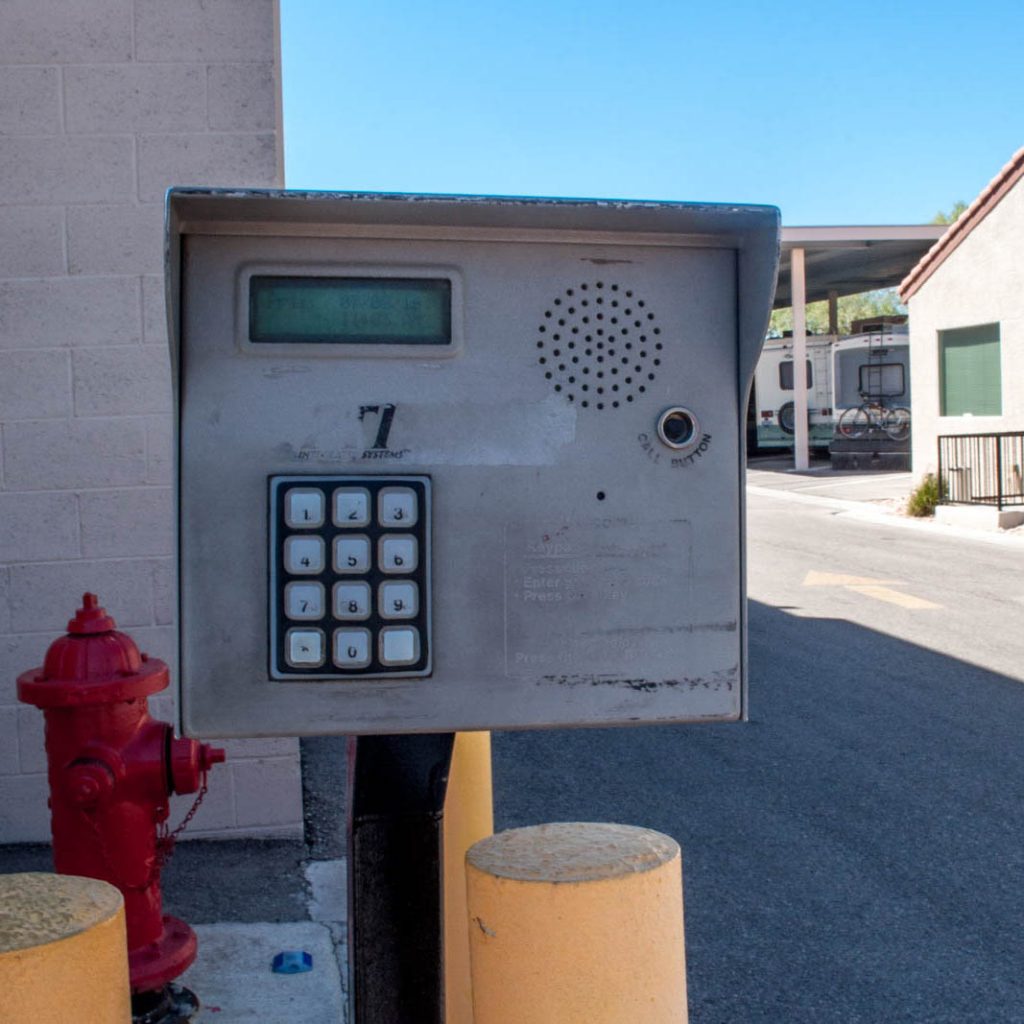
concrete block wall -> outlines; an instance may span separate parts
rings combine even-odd
[[[1024,430],[1024,263],[1020,256],[1024,224],[1024,178],[1014,186],[908,300],[914,402],[912,443],[913,468],[916,479],[937,471],[937,436]],[[1002,416],[942,416],[940,410],[940,366],[938,340],[940,331],[997,322],[1000,326]]]
[[[5,0],[0,6],[0,399],[0,843],[49,839],[41,711],[16,703],[15,676],[40,664],[48,644],[63,631],[85,589],[95,590],[119,624],[149,653],[173,663],[173,625],[171,396],[162,277],[163,192],[171,184],[279,186],[283,181],[277,0]],[[301,834],[302,809],[298,746],[293,739],[230,742],[228,765],[218,769],[189,835],[199,836]],[[174,717],[170,695],[152,701],[157,715]],[[182,817],[192,798],[176,798],[171,823]]]

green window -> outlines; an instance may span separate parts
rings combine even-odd
[[[978,415],[1002,415],[1001,395],[1000,336],[999,323],[984,325],[938,332],[939,342],[941,415],[948,416],[969,414]]]

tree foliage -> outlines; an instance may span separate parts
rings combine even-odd
[[[956,221],[959,217],[967,208],[968,204],[962,200],[959,200],[954,203],[952,208],[948,214],[939,210],[929,223],[936,224],[951,224]]]
[[[854,295],[838,298],[838,329],[840,334],[849,334],[852,321],[876,316],[906,314],[906,307],[900,302],[896,289],[882,289]],[[806,305],[806,320],[808,333],[823,334],[828,332],[828,302],[824,300]],[[793,317],[791,307],[772,311],[769,330],[769,337],[781,337],[784,331],[793,330]]]

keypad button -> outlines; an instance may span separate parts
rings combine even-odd
[[[284,546],[284,566],[286,571],[293,574],[316,574],[324,570],[325,549],[323,539],[317,536],[308,536],[297,535],[286,538]]]
[[[357,574],[367,572],[370,567],[370,540],[365,536],[343,536],[335,537],[334,544],[334,571],[340,574]]]
[[[324,634],[318,629],[300,629],[296,628],[288,631],[286,635],[286,661],[294,667],[316,667],[322,664],[324,660]]]
[[[370,499],[369,492],[363,488],[339,488],[334,491],[333,500],[333,520],[335,525],[341,527],[366,527],[370,522]]]
[[[294,528],[310,528],[322,526],[324,520],[324,495],[321,490],[309,488],[291,488],[285,495],[285,521],[288,526]]]
[[[392,527],[398,526],[408,528],[414,526],[418,520],[418,507],[416,493],[411,488],[401,487],[385,487],[379,492],[378,501],[378,516],[381,526]]]
[[[414,618],[418,613],[418,587],[416,583],[411,581],[389,581],[380,585],[378,606],[381,617],[387,619],[403,619]]]
[[[325,594],[323,585],[317,582],[289,582],[285,588],[285,611],[288,618],[295,620],[316,620],[322,618],[325,613],[324,599]]]
[[[350,669],[363,668],[369,665],[371,648],[369,631],[365,629],[339,629],[334,632],[334,643],[333,660],[338,667]]]
[[[400,573],[405,574],[414,572],[418,566],[418,547],[416,538],[412,536],[399,535],[381,537],[379,544],[379,557],[381,570],[387,573]]]
[[[415,663],[419,657],[419,633],[416,628],[404,627],[384,627],[380,634],[380,662],[387,666],[401,666]]]
[[[371,594],[369,585],[365,582],[337,583],[334,589],[334,617],[340,620],[362,620],[369,617],[371,609]]]

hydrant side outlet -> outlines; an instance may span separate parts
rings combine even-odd
[[[151,718],[147,697],[169,685],[167,664],[141,654],[129,635],[119,632],[94,594],[86,594],[65,635],[52,643],[41,666],[18,677],[18,699],[41,708],[45,716],[54,863],[56,872],[102,879],[118,887],[124,895],[132,991],[157,990],[182,973],[196,957],[196,935],[186,923],[163,913],[159,873],[176,836],[164,827],[171,793],[205,793],[207,769],[225,759],[224,751],[193,740],[174,737],[171,725]]]

